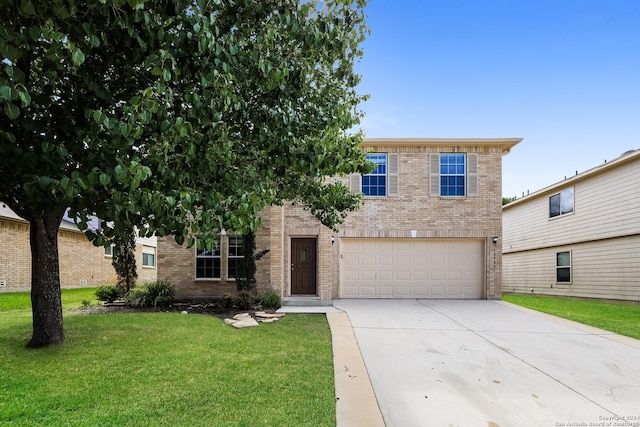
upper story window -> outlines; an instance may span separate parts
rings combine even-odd
[[[455,153],[449,153],[440,155],[440,196],[466,196],[466,158],[465,154]]]
[[[549,217],[551,218],[567,214],[572,213],[574,209],[574,188],[572,187],[561,192],[553,195],[549,197]]]
[[[221,252],[220,239],[218,236],[209,247],[201,249],[196,248],[196,278],[219,279],[221,278]]]
[[[430,159],[430,195],[444,197],[456,197],[477,196],[478,192],[477,173],[477,154],[473,153],[441,153],[439,154],[431,154]]]
[[[398,196],[399,180],[399,153],[367,153],[366,158],[375,165],[374,171],[370,174],[365,175],[357,174],[353,174],[349,176],[349,187],[352,192],[357,193],[362,192],[364,196],[370,197],[375,196],[381,197],[388,196]]]
[[[570,250],[565,252],[558,252],[556,255],[556,283],[571,283],[571,254]]]
[[[365,196],[387,196],[387,154],[383,153],[370,153],[366,155],[368,160],[376,165],[375,170],[370,174],[362,176],[362,191]]]

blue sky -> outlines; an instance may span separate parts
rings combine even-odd
[[[535,191],[619,156],[623,152],[640,147],[640,0],[370,0],[366,10],[371,33],[363,45],[365,58],[355,67],[363,77],[359,90],[372,96],[362,107],[366,115],[361,124],[366,137],[519,137],[524,140],[503,158],[503,195],[521,197],[523,193]]]

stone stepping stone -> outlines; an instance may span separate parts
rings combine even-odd
[[[271,313],[261,312],[258,312],[254,313],[254,315],[259,318],[274,318],[278,319],[284,316],[287,313]]]

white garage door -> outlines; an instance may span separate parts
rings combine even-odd
[[[479,299],[483,297],[484,270],[483,240],[415,239],[352,239],[342,238],[341,243],[341,298],[403,298],[454,299]]]

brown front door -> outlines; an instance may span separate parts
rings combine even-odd
[[[291,243],[291,295],[309,294],[316,295],[316,238],[292,238]]]

